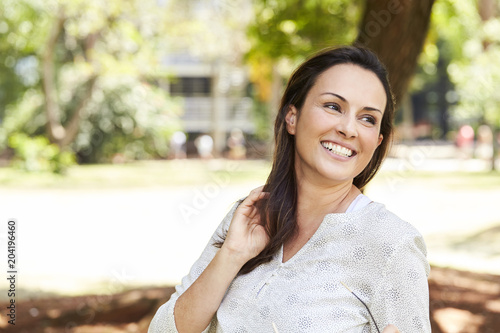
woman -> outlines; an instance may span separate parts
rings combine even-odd
[[[430,332],[427,278],[429,271],[424,240],[414,228],[365,196],[360,191],[375,175],[390,145],[394,104],[385,69],[372,52],[359,47],[343,47],[322,52],[309,59],[293,73],[285,90],[275,125],[275,151],[271,173],[265,185],[252,191],[249,196],[236,204],[222,222],[211,241],[169,301],[158,310],[150,326],[150,332],[358,332],[399,332],[393,325],[403,332]]]

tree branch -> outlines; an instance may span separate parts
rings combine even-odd
[[[64,137],[65,131],[61,124],[59,119],[60,111],[57,99],[57,91],[55,82],[54,63],[54,53],[57,42],[62,31],[65,19],[62,9],[59,15],[51,30],[42,59],[42,87],[45,98],[47,121],[47,129],[50,141],[57,143]]]
[[[89,79],[85,85],[87,86],[87,90],[85,94],[80,101],[66,127],[65,135],[60,141],[59,146],[63,147],[71,143],[75,138],[77,134],[78,134],[82,110],[83,110],[91,99],[94,87],[98,77],[94,75]]]

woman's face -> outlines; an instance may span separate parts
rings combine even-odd
[[[324,185],[333,185],[341,183],[350,182],[364,169],[371,159],[374,152],[383,139],[380,133],[380,125],[386,104],[386,94],[382,84],[378,78],[373,72],[351,64],[342,64],[331,67],[319,76],[315,84],[308,93],[300,112],[292,105],[286,117],[288,133],[295,135],[296,144],[295,159],[295,166],[298,180],[305,179]]]

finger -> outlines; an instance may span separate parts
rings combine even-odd
[[[382,333],[400,333],[400,331],[398,330],[396,326],[392,325],[389,325],[385,327]]]
[[[268,198],[269,198],[270,194],[270,192],[261,192],[259,199]]]
[[[245,214],[249,219],[249,223],[252,224],[256,223],[259,224],[261,219],[260,216],[260,212],[258,208],[254,205],[253,205],[251,206],[250,206]]]
[[[263,192],[264,185],[259,187],[252,190],[247,197],[243,200],[242,204],[245,206],[251,206],[256,202],[261,199],[269,196],[269,192]]]

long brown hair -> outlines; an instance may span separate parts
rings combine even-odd
[[[348,46],[325,50],[311,57],[296,69],[289,80],[281,100],[279,112],[276,118],[274,127],[275,145],[272,168],[263,190],[270,193],[268,200],[260,200],[257,205],[270,239],[268,244],[261,253],[247,262],[240,270],[240,274],[246,274],[261,264],[270,261],[283,245],[293,237],[297,229],[296,211],[297,201],[297,183],[294,165],[295,149],[295,136],[289,134],[286,128],[285,117],[291,105],[295,106],[299,114],[308,93],[315,83],[319,75],[333,66],[341,64],[353,64],[373,72],[380,80],[386,93],[387,101],[381,124],[380,132],[383,136],[382,142],[375,151],[371,160],[362,172],[354,178],[353,184],[361,189],[372,179],[378,170],[389,149],[392,140],[394,105],[394,100],[391,90],[386,69],[374,53],[365,48],[353,46]]]

